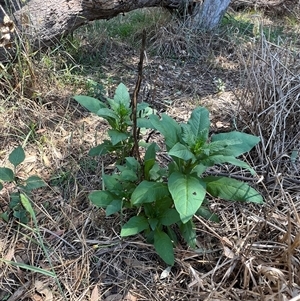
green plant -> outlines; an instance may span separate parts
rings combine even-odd
[[[21,200],[25,198],[27,199],[31,194],[32,190],[40,188],[45,186],[45,183],[40,177],[33,175],[24,180],[20,179],[17,175],[16,169],[25,159],[25,154],[23,149],[20,145],[12,151],[9,156],[9,162],[13,165],[13,169],[5,167],[0,167],[0,190],[4,189],[3,188],[3,182],[12,183],[14,184],[14,191],[10,193],[10,201],[7,210],[0,214],[0,216],[3,220],[8,221],[11,214],[16,218],[22,223],[24,224],[28,223],[28,212],[24,207]]]
[[[145,144],[146,150],[143,159],[132,157],[126,157],[123,164],[116,164],[117,171],[111,175],[102,174],[103,190],[90,192],[89,198],[95,206],[106,209],[106,216],[119,212],[123,213],[126,208],[129,213],[133,211],[133,215],[122,227],[120,236],[124,237],[143,232],[149,242],[153,244],[160,257],[169,265],[174,265],[174,257],[173,246],[178,240],[174,226],[178,228],[179,232],[190,247],[196,247],[196,236],[194,224],[192,219],[195,214],[217,221],[218,217],[209,211],[206,194],[227,200],[263,203],[262,196],[255,190],[247,184],[231,178],[218,176],[210,176],[204,175],[208,168],[216,164],[231,164],[247,169],[254,175],[255,171],[247,164],[236,158],[242,154],[249,151],[259,142],[259,138],[251,135],[239,132],[233,132],[218,134],[209,137],[210,122],[208,109],[199,106],[192,113],[187,123],[178,124],[175,120],[166,114],[162,114],[161,118],[154,114],[149,115],[147,119],[139,119],[138,126],[157,130],[164,138],[166,152],[171,161],[166,167],[161,167],[156,158],[156,154],[159,149],[156,143]],[[97,154],[103,154],[103,147],[107,153],[113,146],[120,143],[117,132],[108,130],[111,141],[106,141]],[[100,116],[110,117],[108,114],[104,115],[101,107],[94,101],[88,106]],[[118,102],[122,103],[129,98],[126,93],[120,94],[120,85],[116,93]],[[131,132],[127,130],[125,139],[134,139],[130,137]],[[126,128],[130,125],[130,120],[128,115],[126,121]],[[82,102],[83,98],[75,97]],[[129,107],[125,107],[129,115]],[[94,148],[91,154],[96,154]],[[126,87],[122,85],[122,92]]]
[[[114,152],[121,163],[128,156],[132,153],[134,141],[131,131],[132,122],[131,119],[131,103],[130,96],[126,87],[124,84],[120,84],[117,88],[113,99],[107,98],[107,102],[101,101],[92,97],[79,95],[74,97],[74,99],[91,112],[107,120],[111,128],[106,132],[111,140],[106,140],[101,144],[91,149],[88,155],[94,156],[103,155],[107,153]],[[140,103],[137,107],[138,121],[140,123],[146,120],[143,119],[154,112],[146,103]]]

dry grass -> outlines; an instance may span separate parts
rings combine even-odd
[[[260,135],[262,142],[259,147],[245,158],[257,169],[258,177],[253,179],[241,171],[224,165],[210,171],[224,173],[247,180],[264,194],[266,203],[261,208],[252,204],[231,203],[215,199],[210,200],[210,208],[221,217],[219,225],[195,217],[197,232],[197,248],[191,251],[182,243],[175,248],[176,262],[170,271],[155,253],[153,246],[147,245],[141,235],[124,240],[119,237],[120,226],[127,217],[118,215],[107,218],[102,210],[94,210],[86,196],[90,191],[101,187],[100,173],[103,165],[107,173],[111,171],[111,158],[93,160],[87,156],[87,151],[105,135],[106,123],[88,114],[71,99],[75,88],[49,76],[54,74],[53,64],[48,72],[41,59],[41,65],[30,61],[39,80],[34,87],[34,97],[11,88],[11,82],[6,82],[6,86],[12,93],[2,90],[0,122],[0,166],[8,165],[8,153],[18,144],[25,144],[27,159],[18,170],[18,175],[24,178],[31,174],[40,174],[50,186],[37,191],[32,198],[38,221],[38,230],[31,221],[27,227],[12,220],[7,224],[0,220],[0,258],[26,264],[55,272],[56,279],[0,261],[0,300],[57,301],[108,300],[225,300],[288,300],[300,295],[300,235],[299,158],[294,151],[299,151],[299,69],[299,57],[295,48],[275,45],[263,39],[258,43],[253,42],[239,52],[235,41],[226,41],[228,37],[207,37],[182,29],[163,26],[151,42],[152,48],[170,59],[149,56],[145,64],[144,94],[140,96],[161,111],[166,111],[180,120],[185,120],[192,108],[199,104],[209,104],[214,124],[220,122],[221,128],[215,127],[214,131],[233,130],[232,117],[237,116],[237,128]],[[111,48],[101,60],[105,78],[116,76],[130,87],[134,86],[137,55],[129,46],[116,49]],[[0,193],[0,204],[3,211],[7,205],[11,188],[7,186]],[[216,94],[214,78],[221,78],[226,84],[226,92]],[[229,86],[238,97],[239,107],[235,106],[235,98],[228,92]],[[242,87],[237,86],[237,74],[243,81]],[[24,77],[19,83],[24,92]]]

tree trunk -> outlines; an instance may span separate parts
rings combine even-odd
[[[216,27],[217,27],[225,13],[229,5],[231,0],[204,0],[202,4],[197,4],[194,9],[192,20],[192,27],[200,29],[201,28],[207,30],[212,30]]]
[[[45,47],[55,43],[62,37],[72,32],[77,28],[91,21],[98,19],[109,19],[121,13],[128,12],[135,9],[146,7],[155,7],[159,6],[174,9],[180,8],[183,5],[199,8],[197,13],[193,19],[193,27],[203,26],[207,29],[211,29],[216,26],[224,13],[230,1],[231,0],[205,0],[202,6],[198,0],[24,0],[0,0],[0,47],[8,44],[6,40],[2,40],[5,31],[5,37],[11,37],[12,31],[7,34],[8,28],[3,19],[5,12],[10,16],[16,27],[18,35],[25,38],[35,48]]]

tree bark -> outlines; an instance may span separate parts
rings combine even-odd
[[[54,44],[62,37],[72,32],[77,28],[91,21],[98,19],[109,19],[119,14],[131,11],[135,9],[146,7],[157,7],[159,6],[172,9],[176,9],[185,5],[198,8],[198,13],[194,17],[193,27],[204,26],[207,30],[215,27],[228,6],[230,0],[205,0],[201,7],[201,0],[24,0],[0,0],[0,31],[2,24],[5,10],[16,26],[18,35],[25,38],[26,41],[30,41],[31,45],[35,48],[45,47]],[[214,5],[211,7],[210,2]]]
[[[207,30],[212,30],[218,26],[227,9],[229,5],[231,0],[204,0],[202,4],[203,5],[197,5],[194,10],[192,21],[192,26],[199,29],[199,28]]]

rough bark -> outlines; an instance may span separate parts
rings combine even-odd
[[[56,42],[62,37],[70,33],[79,27],[91,21],[98,19],[109,19],[121,13],[132,11],[132,10],[145,7],[155,7],[159,6],[174,9],[182,7],[182,5],[189,6],[194,8],[198,7],[202,16],[194,15],[194,27],[199,26],[203,26],[208,29],[214,28],[231,0],[205,0],[202,8],[200,0],[26,0],[0,0],[0,27],[3,19],[5,9],[15,24],[19,35],[24,36],[36,48],[48,46]],[[216,3],[212,10],[210,7],[210,2]],[[217,3],[222,5],[220,10],[217,6]],[[217,15],[213,10],[217,10]],[[208,12],[210,16],[205,16]],[[213,18],[214,23],[210,22]],[[204,17],[206,20],[200,20]],[[208,22],[206,26],[204,22]],[[2,12],[2,20],[1,17],[1,10]]]
[[[202,4],[203,5],[198,5],[195,7],[194,16],[192,20],[192,26],[195,28],[202,28],[207,30],[211,30],[218,26],[219,23],[226,11],[228,6],[229,6],[231,0],[204,0]]]

